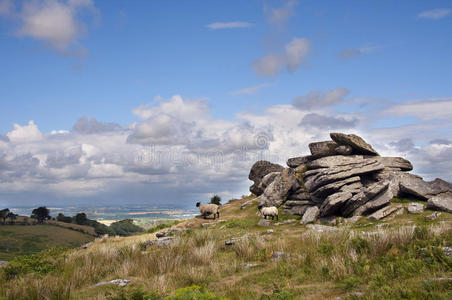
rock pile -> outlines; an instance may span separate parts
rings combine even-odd
[[[311,155],[300,157],[290,158],[287,162],[288,168],[265,161],[257,161],[251,169],[249,177],[254,183],[249,190],[258,197],[259,204],[263,206],[283,206],[283,213],[303,216],[304,223],[310,223],[319,218],[334,216],[348,217],[372,214],[376,218],[390,214],[400,207],[388,207],[393,197],[410,196],[420,200],[427,201],[427,208],[452,212],[452,184],[440,179],[429,182],[425,181],[419,176],[409,173],[413,168],[412,164],[406,159],[399,157],[382,157],[367,143],[359,136],[351,134],[330,133],[331,141],[324,141],[309,144]],[[381,209],[381,213],[375,213]]]

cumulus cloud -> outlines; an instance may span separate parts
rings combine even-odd
[[[339,129],[346,129],[356,127],[358,120],[354,118],[350,119],[347,119],[343,117],[338,117],[321,115],[316,113],[310,113],[305,115],[299,124],[300,126],[309,127],[332,130]]]
[[[414,116],[422,120],[452,120],[452,98],[433,98],[435,99],[430,99],[409,101],[394,105],[384,110],[383,113],[392,115],[401,116]]]
[[[115,123],[103,123],[98,121],[94,118],[82,117],[74,125],[72,130],[79,133],[90,134],[91,134],[114,131],[120,129],[121,127],[119,124]]]
[[[282,7],[277,8],[273,8],[265,7],[264,11],[266,15],[266,18],[269,23],[273,25],[280,26],[284,26],[287,22],[294,14],[295,7],[298,2],[297,0],[287,0]]]
[[[7,133],[7,136],[12,143],[19,143],[39,141],[43,139],[43,134],[42,134],[33,120],[30,120],[27,125],[22,126],[18,124],[14,124],[14,130],[11,131]]]
[[[0,4],[0,15],[4,15],[18,20],[20,25],[16,32],[20,36],[29,37],[43,42],[55,49],[66,54],[83,54],[87,52],[80,43],[79,39],[86,31],[87,27],[83,20],[82,15],[88,15],[93,16],[97,14],[97,11],[92,0],[69,0],[65,1],[55,0],[40,0],[23,2],[21,8],[16,11],[14,6],[8,1],[3,0]]]
[[[0,134],[0,141],[7,142],[9,142],[9,140],[8,136],[7,136]]]
[[[274,76],[281,72],[282,70],[286,69],[291,72],[295,71],[297,69],[302,65],[306,64],[306,58],[310,51],[311,47],[311,42],[306,38],[298,38],[294,37],[289,43],[285,45],[284,51],[267,55],[258,59],[250,64],[255,72],[259,75],[264,76]]]
[[[307,94],[303,96],[299,96],[292,100],[292,104],[296,107],[303,110],[309,110],[313,108],[324,107],[335,105],[340,103],[344,101],[346,96],[350,94],[349,90],[345,88],[336,88],[327,92],[317,91],[312,91]]]
[[[418,18],[429,19],[438,20],[436,19],[441,19],[448,16],[452,13],[452,9],[448,8],[438,8],[436,9],[435,9],[424,11],[418,14]]]
[[[108,131],[111,127],[96,121],[88,120],[82,130],[51,134],[41,132],[32,120],[25,126],[18,125],[6,135],[11,141],[7,143],[0,142],[0,197],[12,202],[40,201],[71,202],[98,203],[104,199],[105,203],[146,203],[150,205],[170,204],[176,207],[186,207],[201,199],[207,199],[211,193],[220,193],[226,197],[236,197],[247,193],[250,184],[246,179],[250,168],[255,161],[263,159],[282,164],[290,157],[308,154],[310,142],[328,139],[328,132],[339,129],[362,136],[384,155],[402,155],[410,159],[416,168],[415,172],[429,179],[440,177],[451,181],[452,144],[448,142],[450,134],[438,132],[435,127],[421,126],[423,131],[418,128],[374,129],[360,121],[352,114],[333,115],[327,106],[340,103],[345,94],[329,91],[316,98],[322,104],[313,111],[298,109],[291,104],[268,106],[261,113],[240,112],[232,120],[223,120],[212,116],[207,101],[203,99],[187,99],[177,95],[138,107],[132,111],[139,119],[135,124],[116,130]],[[432,143],[419,142],[420,135],[433,139]],[[372,111],[372,117],[380,116]]]
[[[253,26],[253,24],[248,22],[235,21],[233,22],[216,22],[206,25],[206,27],[212,30],[223,29],[243,28],[245,28]]]
[[[271,84],[267,83],[262,83],[264,84],[261,84],[245,88],[230,92],[230,94],[235,95],[253,95],[258,93],[261,89],[269,86]]]

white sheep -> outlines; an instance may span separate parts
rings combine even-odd
[[[200,212],[204,219],[206,219],[206,216],[209,215],[213,214],[214,218],[215,219],[220,217],[219,210],[219,206],[215,204],[201,204],[199,201],[197,204],[196,202],[196,207],[199,207]]]
[[[279,218],[278,214],[278,210],[275,206],[265,207],[260,206],[258,207],[265,219],[268,217],[266,216],[271,216],[272,218],[273,221],[275,216],[277,221]]]

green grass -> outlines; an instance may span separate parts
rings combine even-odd
[[[0,225],[0,260],[10,260],[19,255],[29,255],[51,247],[77,247],[94,239],[92,236],[76,231],[60,227],[49,225],[33,225],[29,226],[23,225]]]

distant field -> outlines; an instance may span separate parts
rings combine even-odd
[[[60,246],[77,247],[94,239],[94,237],[77,231],[60,227],[48,225],[34,225],[30,226],[18,225],[0,225],[0,260],[9,260],[18,255],[23,255],[35,253],[52,246]]]

